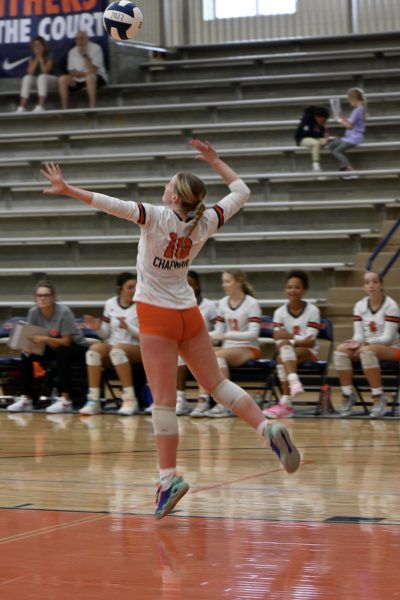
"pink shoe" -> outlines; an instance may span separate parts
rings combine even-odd
[[[290,396],[294,397],[295,396],[304,392],[303,386],[302,385],[300,381],[298,381],[290,384]]]
[[[289,418],[293,416],[294,410],[292,406],[284,404],[279,403],[272,407],[263,411],[264,415],[269,418]]]

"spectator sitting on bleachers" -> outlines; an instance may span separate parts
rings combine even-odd
[[[102,365],[113,365],[123,387],[122,397],[123,403],[117,414],[128,416],[138,413],[138,401],[135,395],[131,366],[132,364],[141,362],[139,339],[138,323],[135,304],[133,298],[136,286],[136,276],[130,272],[121,272],[117,278],[117,287],[118,295],[108,300],[105,305],[102,319],[97,319],[85,314],[85,320],[88,327],[94,329],[106,341],[94,343],[86,353],[86,360],[89,384],[89,390],[86,405],[79,411],[83,415],[93,415],[101,412],[100,397],[100,392]]]
[[[103,52],[100,46],[96,43],[90,42],[86,33],[81,31],[76,34],[75,39],[76,46],[69,51],[67,61],[67,68],[68,74],[61,75],[59,79],[59,92],[63,110],[69,107],[69,92],[86,88],[89,100],[89,107],[92,108],[96,107],[97,97],[97,89],[107,83],[108,79],[107,73],[105,68]]]
[[[352,339],[346,341],[338,346],[334,354],[334,363],[340,379],[343,401],[340,413],[343,418],[352,414],[352,407],[355,400],[355,395],[352,385],[353,372],[352,363],[360,361],[366,378],[371,388],[373,407],[369,413],[372,418],[382,417],[386,411],[387,399],[382,388],[380,361],[400,361],[400,344],[399,335],[400,311],[398,304],[391,298],[384,294],[383,281],[379,273],[371,271],[364,275],[364,289],[366,296],[355,305],[353,312],[354,330]]]
[[[348,101],[353,109],[348,119],[341,114],[334,115],[337,122],[343,125],[346,130],[343,137],[333,139],[328,142],[328,149],[339,162],[340,170],[350,172],[354,170],[346,154],[346,152],[352,148],[361,144],[364,140],[365,135],[366,99],[363,91],[359,88],[353,88],[348,91]],[[344,178],[351,178],[355,176],[348,175]]]
[[[176,415],[181,416],[191,414],[196,417],[195,412],[199,409],[203,411],[211,408],[211,399],[209,395],[205,393],[204,397],[200,398],[198,404],[198,408],[192,409],[187,401],[185,392],[188,373],[188,369],[183,360],[179,356],[178,365],[177,392]],[[200,278],[197,272],[193,270],[189,270],[187,274],[187,281],[194,291],[198,305],[208,331],[213,330],[217,318],[216,303],[213,301],[202,297],[201,290]]]
[[[32,112],[40,112],[45,110],[45,102],[49,91],[56,91],[58,79],[54,73],[55,69],[55,57],[50,51],[44,37],[38,36],[31,41],[32,55],[28,63],[26,75],[22,79],[20,97],[20,105],[17,110],[18,114],[26,111],[26,110],[32,86],[36,83],[38,96],[38,102]]]
[[[60,396],[45,410],[50,413],[57,413],[70,412],[72,408],[71,394],[72,390],[71,365],[78,361],[83,363],[87,348],[87,344],[81,331],[76,325],[72,311],[66,306],[56,302],[56,293],[53,283],[49,281],[41,281],[36,285],[35,294],[36,307],[32,307],[28,312],[27,323],[41,327],[48,331],[48,336],[36,335],[31,338],[34,343],[46,343],[45,350],[43,355],[30,354],[22,353],[21,378],[22,395],[15,399],[14,403],[7,407],[8,411],[17,412],[30,411],[33,407],[32,401],[34,377],[33,373],[34,367],[33,363],[39,363],[43,367],[47,367],[51,361],[55,361],[57,370],[57,386]]]
[[[295,132],[295,140],[297,145],[310,148],[312,157],[312,167],[314,171],[320,171],[320,155],[321,149],[327,142],[328,133],[325,127],[325,125],[329,117],[329,112],[325,107],[315,106],[310,106],[305,109],[301,120]]]
[[[296,371],[299,364],[309,360],[317,361],[318,347],[316,339],[318,335],[320,322],[320,311],[316,306],[302,299],[309,287],[309,280],[306,272],[293,270],[288,274],[284,291],[289,301],[274,311],[273,319],[274,335],[277,348],[277,373],[283,391],[278,404],[263,411],[268,418],[281,418],[293,416],[292,398],[304,391]]]
[[[215,349],[219,366],[225,377],[229,377],[229,367],[238,367],[251,360],[260,358],[261,354],[258,338],[260,334],[261,324],[261,309],[259,303],[254,297],[254,292],[244,272],[238,269],[233,269],[222,272],[222,287],[227,295],[218,302],[216,325],[214,330],[210,332],[210,336],[214,342],[222,342],[222,346]],[[203,406],[198,406],[193,416],[202,416],[218,418],[234,416],[233,412],[220,404],[216,404],[213,408],[200,412]],[[200,398],[205,394],[200,390]]]

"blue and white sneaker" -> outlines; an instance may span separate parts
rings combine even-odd
[[[267,434],[271,449],[275,452],[284,468],[289,473],[293,473],[297,471],[300,465],[301,458],[298,450],[291,439],[288,430],[280,423],[275,422],[271,423],[267,423],[263,431],[265,438]]]
[[[182,477],[175,475],[172,479],[170,487],[166,490],[162,490],[161,484],[158,486],[156,498],[156,509],[154,515],[156,519],[160,519],[170,513],[177,503],[189,490],[189,486],[187,483]]]

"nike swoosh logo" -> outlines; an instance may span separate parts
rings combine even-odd
[[[28,57],[12,62],[10,62],[8,58],[5,59],[2,66],[3,70],[7,71],[12,70],[30,59],[29,55]]]

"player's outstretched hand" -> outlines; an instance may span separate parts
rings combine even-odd
[[[206,162],[211,163],[219,158],[217,152],[210,143],[206,139],[204,142],[198,139],[190,139],[189,143],[193,148],[199,152],[199,154],[195,156],[195,159],[202,160]]]
[[[43,193],[48,194],[54,194],[61,195],[66,191],[67,186],[63,178],[62,172],[60,166],[51,162],[47,163],[45,163],[45,168],[41,170],[41,175],[47,179],[51,183],[51,187],[43,189]]]

